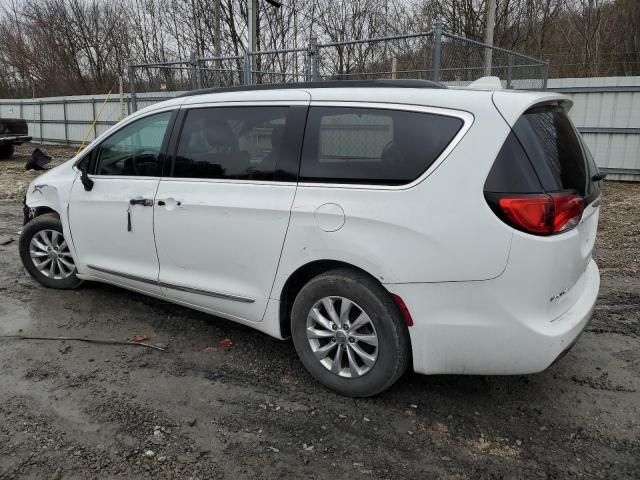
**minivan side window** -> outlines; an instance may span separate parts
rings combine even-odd
[[[375,184],[399,185],[411,182],[427,170],[451,142],[463,125],[462,119],[436,114],[384,109],[347,107],[311,107],[306,127],[299,181],[314,182]]]
[[[294,150],[289,143],[295,143],[299,146],[299,141],[286,139],[287,119],[292,109],[286,106],[248,106],[246,107],[229,107],[195,108],[188,111],[186,115],[178,144],[172,173],[172,177],[187,178],[257,180],[275,180],[278,169],[285,163],[289,164]],[[294,154],[299,156],[299,150]]]
[[[551,105],[539,105],[528,110],[514,123],[513,131],[526,152],[546,192],[574,191],[580,195],[585,196],[587,181],[587,167],[578,135],[565,111],[561,106]]]
[[[164,112],[145,117],[139,120],[135,121],[119,130],[107,138],[92,151],[92,161],[95,166],[92,170],[98,175],[135,176],[161,176],[163,159],[160,154],[162,145],[172,112]]]

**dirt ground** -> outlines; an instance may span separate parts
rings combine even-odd
[[[0,340],[0,478],[265,478],[397,479],[452,478],[640,478],[640,202],[640,184],[606,183],[595,255],[602,272],[601,290],[593,320],[572,351],[544,373],[529,376],[487,377],[405,375],[395,387],[373,399],[357,400],[341,397],[324,390],[304,371],[290,342],[280,342],[233,323],[110,286],[90,283],[75,291],[56,291],[39,287],[23,270],[17,253],[17,235],[22,223],[20,199],[33,174],[22,170],[29,146],[23,146],[14,161],[0,161],[0,238],[13,237],[16,241],[0,247],[0,334],[12,334],[127,339],[135,335],[148,335],[151,343],[167,345],[168,353],[140,347],[73,342]],[[46,148],[59,161],[70,156],[69,150]],[[228,338],[234,343],[226,349],[220,342]]]

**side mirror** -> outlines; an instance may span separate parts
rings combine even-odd
[[[87,173],[86,168],[80,168],[81,175],[80,179],[84,187],[85,191],[91,191],[94,185],[94,181],[89,177]]]

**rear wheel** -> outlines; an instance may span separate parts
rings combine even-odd
[[[292,309],[291,328],[295,348],[302,362],[310,373],[323,385],[346,396],[365,397],[377,394],[391,386],[407,369],[410,359],[410,342],[407,328],[397,307],[386,290],[372,278],[362,273],[346,269],[338,269],[319,275],[304,286],[296,298]]]
[[[45,287],[61,289],[68,289],[77,288],[82,282],[76,275],[76,268],[67,243],[62,232],[62,225],[59,218],[54,214],[44,214],[33,219],[26,224],[20,236],[19,249],[22,263],[32,277]]]
[[[3,144],[5,145],[0,145],[0,159],[7,159],[11,157],[14,153],[15,149],[13,144]]]

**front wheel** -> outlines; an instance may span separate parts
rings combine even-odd
[[[76,268],[67,243],[62,232],[62,225],[59,218],[54,214],[44,214],[33,219],[26,224],[20,236],[19,245],[19,250],[22,262],[29,274],[42,285],[49,288],[64,289],[70,289],[77,288],[82,282],[76,275]]]
[[[291,328],[294,345],[302,362],[310,373],[326,387],[344,395],[356,397],[367,397],[377,394],[391,386],[406,370],[410,362],[410,341],[407,327],[399,310],[386,290],[375,280],[363,273],[347,269],[337,269],[317,276],[303,287],[294,301],[291,318]]]

